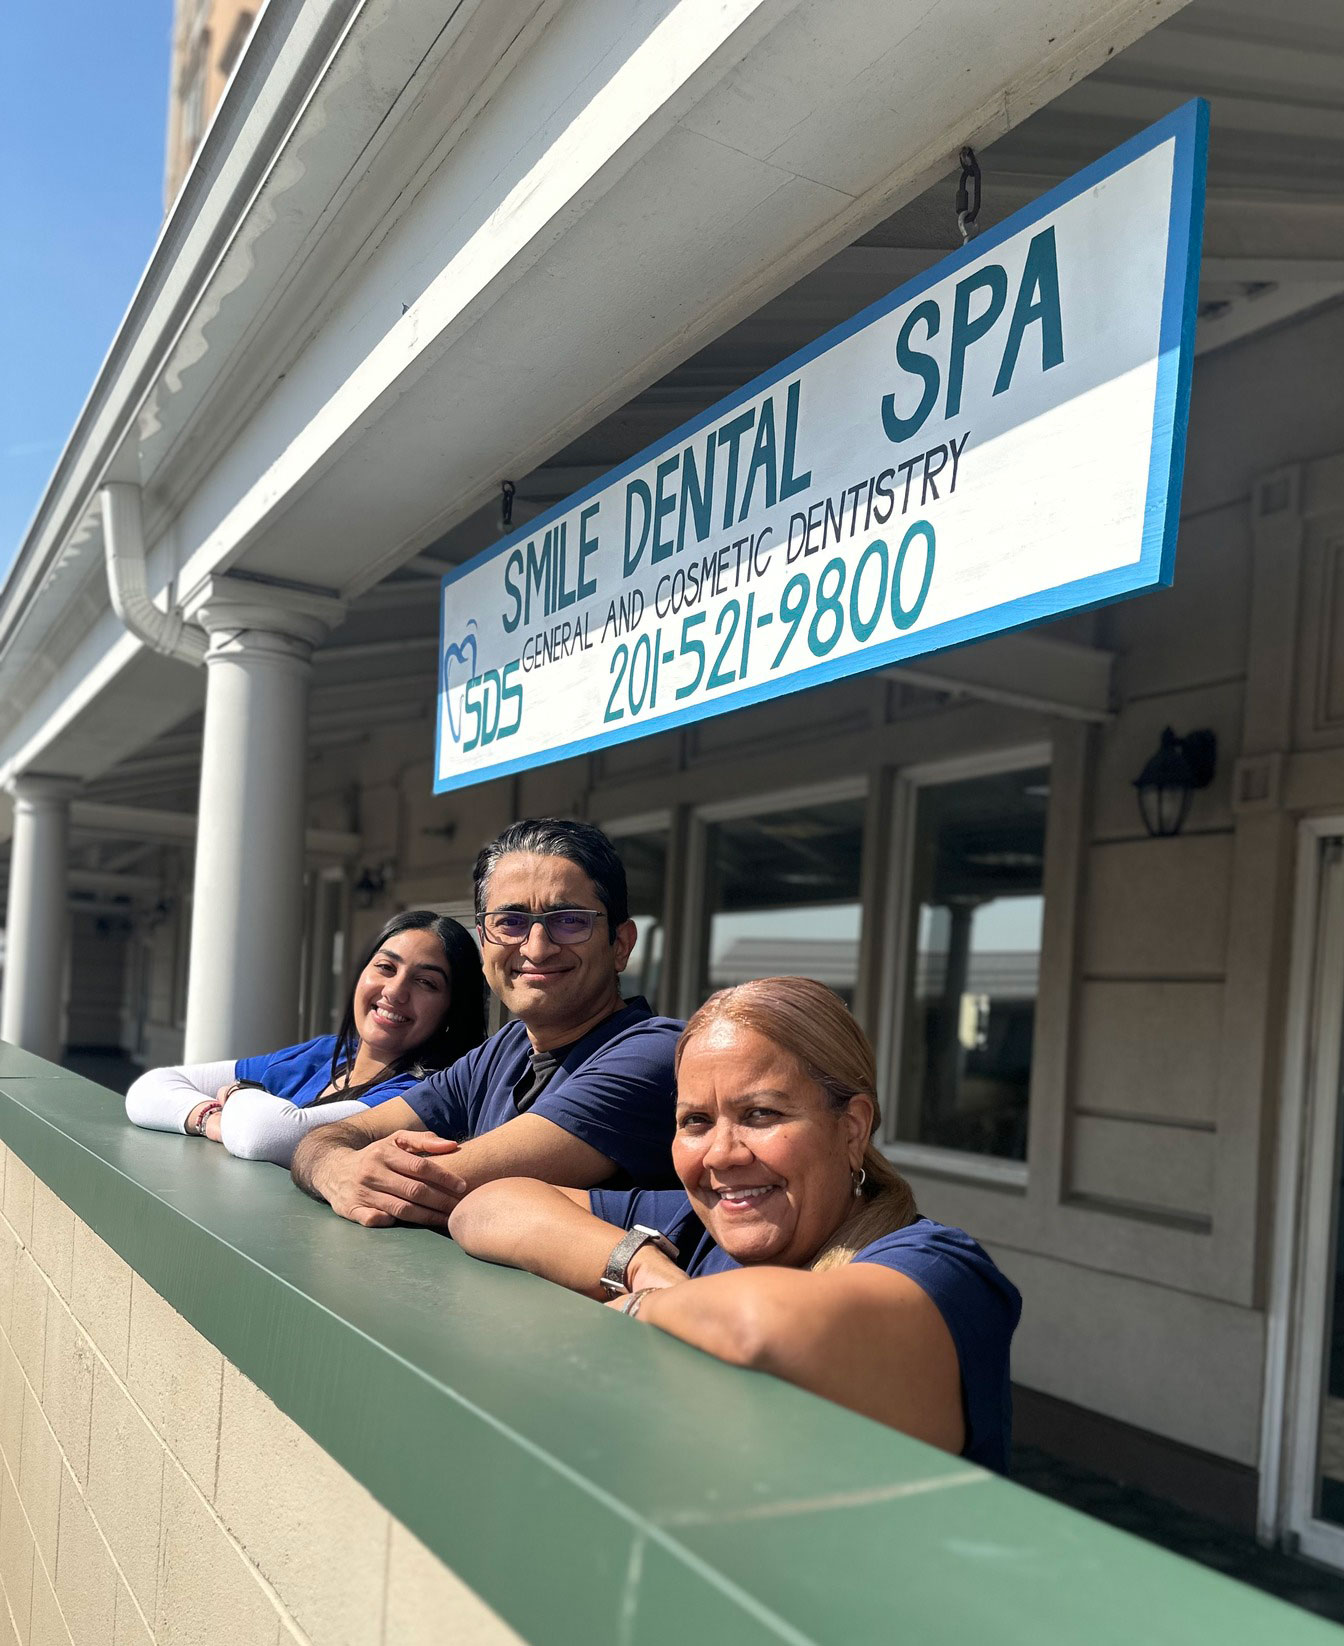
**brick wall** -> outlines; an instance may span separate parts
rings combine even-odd
[[[0,1646],[278,1646],[297,1641],[323,1646],[430,1646],[502,1646],[519,1638],[367,1492],[149,1287],[10,1151],[0,1150]]]

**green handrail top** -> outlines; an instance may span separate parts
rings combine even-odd
[[[366,1232],[305,1198],[276,1167],[237,1160],[197,1140],[135,1129],[116,1094],[0,1043],[0,1139],[133,1269],[535,1646],[685,1646],[688,1639],[772,1643],[925,1641],[1126,1646],[1214,1640],[1226,1646],[1344,1641],[1343,1630],[769,1377],[739,1370],[535,1278],[473,1261],[438,1234],[407,1228]]]

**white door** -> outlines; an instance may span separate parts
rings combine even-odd
[[[1344,1215],[1344,1152],[1341,1135],[1341,1088],[1344,1083],[1344,838],[1313,832],[1299,882],[1297,952],[1280,1164],[1276,1298],[1271,1300],[1271,1349],[1267,1394],[1279,1390],[1277,1425],[1267,1425],[1266,1483],[1271,1491],[1278,1475],[1278,1505],[1262,1501],[1262,1532],[1280,1532],[1305,1555],[1344,1568]],[[1279,1315],[1279,1366],[1274,1364],[1275,1313]]]

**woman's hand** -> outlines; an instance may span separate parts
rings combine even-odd
[[[185,1130],[194,1132],[216,1142],[222,1142],[221,1121],[223,1107],[239,1086],[238,1079],[232,1079],[218,1087],[212,1099],[194,1107],[189,1116]],[[205,1112],[204,1127],[201,1126],[201,1115]]]
[[[687,1276],[668,1255],[650,1241],[636,1252],[627,1269],[626,1282],[631,1292],[642,1290],[661,1289],[685,1282]]]
[[[203,1136],[217,1142],[221,1141],[220,1124],[220,1115],[222,1100],[217,1097],[194,1105],[187,1116],[183,1129],[189,1135]]]

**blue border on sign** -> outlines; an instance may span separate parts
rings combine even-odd
[[[1106,605],[1140,590],[1168,585],[1173,575],[1188,422],[1202,237],[1209,112],[1205,99],[1193,99],[923,272],[528,522],[526,526],[452,569],[441,581],[434,756],[434,794],[441,794],[654,734],[800,690],[1042,622],[1056,616]],[[825,662],[646,721],[443,779],[439,778],[444,700],[442,681],[447,590],[455,582],[543,531],[547,524],[620,481],[824,353],[1154,149],[1175,142],[1152,439],[1140,556],[1136,563],[1045,590]]]

